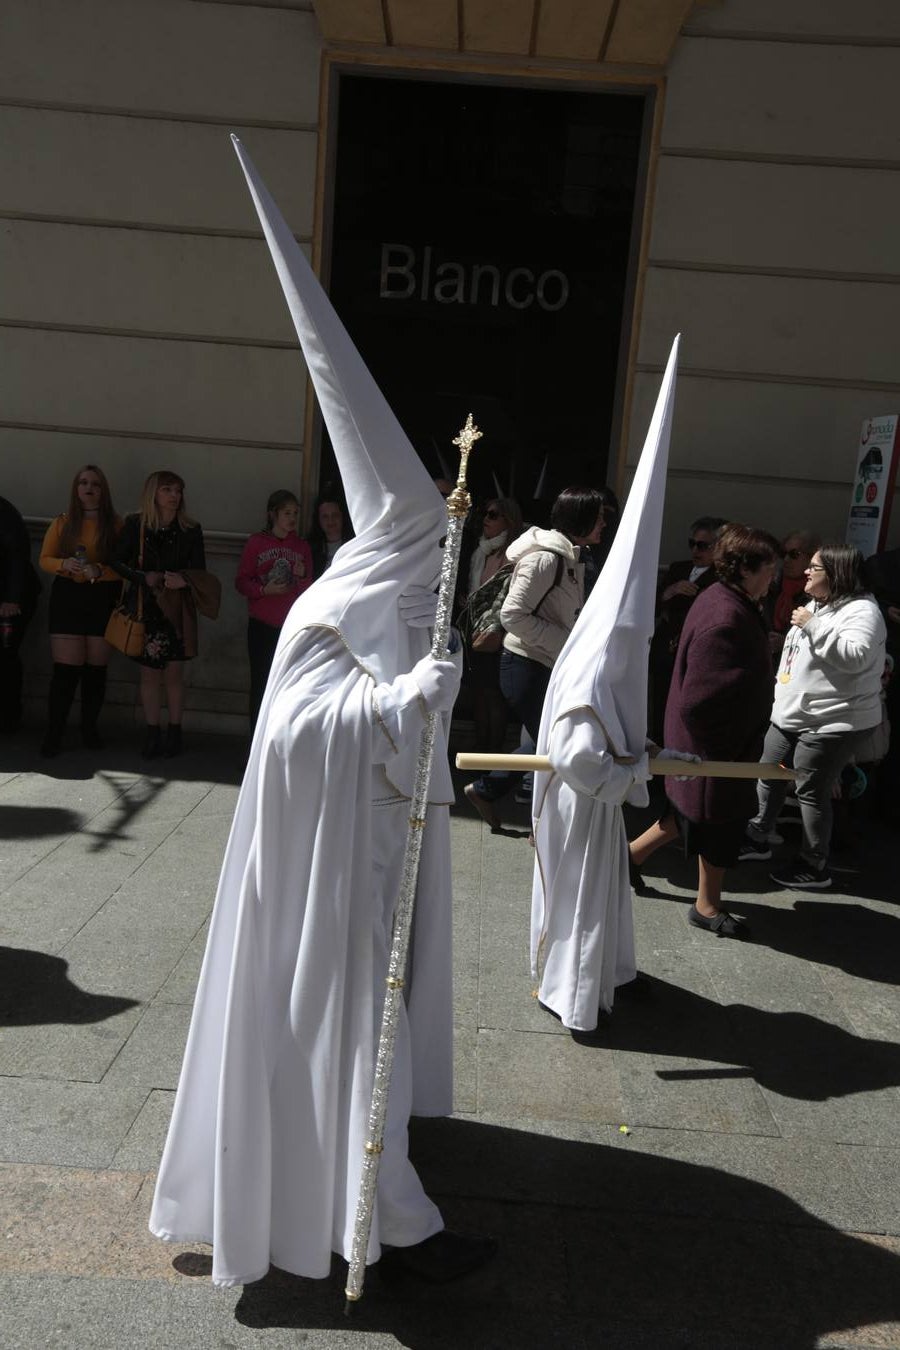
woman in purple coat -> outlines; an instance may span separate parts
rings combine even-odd
[[[709,759],[759,761],[771,706],[773,678],[768,638],[760,604],[772,581],[782,548],[771,534],[739,524],[729,524],[721,530],[712,554],[717,580],[693,603],[681,634],[665,716],[665,745]],[[693,926],[727,937],[748,937],[747,925],[720,907],[725,870],[736,863],[746,824],[756,810],[756,788],[754,780],[695,778],[683,781],[667,780],[668,809],[664,817],[630,845],[631,861],[637,868],[658,848],[682,835],[687,855],[698,855],[699,877],[697,899],[687,918]]]

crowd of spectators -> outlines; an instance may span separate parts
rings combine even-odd
[[[126,616],[136,637],[126,653],[136,664],[145,731],[142,758],[175,757],[183,751],[184,665],[198,654],[199,616],[217,618],[221,595],[220,580],[207,569],[202,527],[187,511],[184,478],[170,470],[155,471],[144,482],[138,510],[122,518],[115,509],[107,477],[96,464],[82,465],[72,480],[66,509],[50,521],[40,549],[39,568],[53,577],[46,608],[52,666],[40,755],[52,759],[63,751],[69,713],[80,690],[80,741],[90,751],[104,748],[97,725],[105,698],[107,667],[116,642],[112,620],[117,612]],[[248,604],[247,646],[250,671],[249,722],[253,731],[281,628],[295,599],[329,567],[341,544],[353,536],[341,490],[327,485],[315,505],[312,530],[307,540],[298,537],[300,506],[295,494],[282,488],[267,499],[265,528],[246,540],[234,584]],[[0,497],[0,732],[11,733],[21,726],[23,711],[23,673],[20,652],[25,632],[37,609],[41,585],[32,563],[28,529],[15,505]]]
[[[834,811],[866,789],[868,810],[895,823],[898,815],[898,745],[889,741],[900,685],[890,679],[900,644],[900,548],[864,559],[850,546],[823,544],[814,529],[796,529],[779,541],[765,532],[704,514],[689,524],[686,556],[660,569],[656,627],[649,653],[648,731],[652,742],[706,758],[781,761],[796,768],[796,787],[761,780],[757,786],[706,778],[669,784],[658,820],[631,844],[632,879],[640,887],[640,868],[657,848],[677,840],[698,860],[698,892],[690,922],[725,936],[745,936],[747,926],[721,908],[725,868],[770,858],[786,793],[792,791],[800,817],[801,843],[796,858],[776,864],[771,876],[784,886],[819,890],[831,885],[829,855]],[[60,754],[71,707],[80,687],[80,733],[86,748],[102,747],[98,726],[111,650],[105,636],[113,608],[119,605],[143,624],[141,649],[134,653],[146,730],[141,754],[148,758],[180,754],[185,664],[197,654],[198,613],[216,617],[219,583],[206,569],[202,527],[187,513],[184,479],[165,469],[147,477],[138,511],[121,519],[101,468],[85,464],[74,474],[66,509],[49,523],[40,552],[39,568],[53,577],[46,610],[52,666],[41,754]],[[549,530],[527,524],[516,500],[496,495],[470,514],[462,552],[455,615],[467,651],[463,693],[479,750],[503,749],[512,728],[521,728],[520,750],[533,749],[550,671],[594,583],[602,585],[602,567],[618,522],[619,506],[611,490],[575,487],[562,491],[552,506]],[[249,720],[253,730],[282,625],[295,599],[327,569],[352,530],[340,488],[328,485],[315,504],[309,537],[299,538],[300,501],[286,488],[270,494],[263,527],[244,546],[234,584],[248,604]],[[25,524],[13,505],[0,497],[0,731],[15,731],[22,718],[21,643],[40,596]],[[498,804],[520,781],[519,775],[483,774],[465,788],[468,799],[493,829],[501,828]],[[164,700],[169,715],[164,735],[160,724]]]
[[[689,917],[692,925],[723,936],[746,937],[748,926],[721,906],[725,870],[745,862],[770,860],[778,817],[789,789],[799,814],[800,842],[795,858],[783,858],[772,868],[773,881],[796,889],[824,889],[832,884],[829,857],[834,806],[866,789],[866,811],[897,821],[897,745],[890,745],[890,715],[897,719],[897,687],[890,679],[900,638],[900,549],[865,560],[848,545],[822,544],[815,530],[796,529],[780,540],[764,531],[707,515],[694,519],[687,533],[688,556],[662,568],[657,595],[657,623],[649,654],[648,730],[653,743],[709,759],[781,762],[796,769],[796,784],[693,778],[681,783],[669,778],[658,820],[630,844],[633,882],[641,888],[641,866],[658,848],[678,841],[698,862],[698,895]],[[517,541],[503,537],[503,563],[477,588],[475,571],[466,572],[460,609],[471,685],[479,678],[475,659],[482,630],[501,659],[492,676],[513,721],[524,729],[520,749],[532,750],[551,667],[582,604],[605,521],[598,495],[570,488],[554,506],[556,532],[526,529]],[[497,806],[519,776],[496,772],[482,775],[466,787],[467,798],[494,831],[503,829]],[[559,511],[576,497],[596,519],[559,532]],[[490,502],[480,517],[482,548],[498,503]],[[476,721],[478,749],[498,749],[499,733],[486,736]],[[545,613],[548,586],[553,613]]]

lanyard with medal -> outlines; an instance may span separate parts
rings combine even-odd
[[[798,625],[792,625],[788,631],[782,654],[781,668],[777,677],[779,683],[786,684],[790,682],[792,675],[792,667],[799,650],[800,643],[802,639],[803,629]]]

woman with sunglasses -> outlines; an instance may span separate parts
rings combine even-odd
[[[781,543],[784,551],[780,584],[770,599],[771,617],[769,638],[773,656],[777,660],[780,655],[786,635],[791,625],[791,614],[800,602],[806,583],[806,571],[821,540],[811,531],[794,531],[786,536]]]
[[[716,574],[712,564],[712,552],[718,530],[726,523],[723,518],[702,515],[691,524],[688,540],[690,558],[671,563],[659,584],[657,607],[657,623],[650,650],[650,707],[649,732],[655,742],[662,744],[664,740],[663,728],[666,702],[672,678],[680,636],[691,607],[698,595],[716,581]]]
[[[832,885],[828,862],[832,823],[832,788],[868,732],[882,720],[881,681],[885,660],[886,627],[875,599],[865,591],[861,578],[862,554],[849,544],[826,544],[817,549],[805,573],[805,590],[811,601],[793,610],[777,673],[771,719],[761,760],[789,764],[797,770],[796,797],[801,810],[802,838],[799,857],[770,873],[777,883],[795,889],[824,889]],[[759,781],[757,815],[749,824],[740,860],[771,858],[768,835],[773,829],[786,794],[786,783]]]

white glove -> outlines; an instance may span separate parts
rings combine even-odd
[[[460,683],[460,667],[458,662],[450,658],[438,660],[429,655],[418,662],[411,671],[411,677],[417,687],[428,713],[450,711],[455,703]]]
[[[686,762],[698,763],[701,762],[701,757],[695,754],[688,752],[680,752],[673,749],[666,748],[656,751],[653,757],[660,760],[678,760]],[[690,781],[690,777],[683,775],[675,775],[673,779],[677,782],[683,782]]]
[[[401,616],[410,628],[429,628],[435,625],[438,595],[426,586],[412,586],[399,596],[398,604]]]

